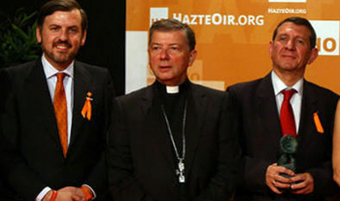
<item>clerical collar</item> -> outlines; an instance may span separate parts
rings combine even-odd
[[[167,94],[180,94],[184,91],[186,91],[189,85],[189,81],[187,78],[181,85],[177,86],[167,86],[163,84],[158,81],[156,81],[156,85],[157,87],[162,93]]]
[[[179,93],[179,86],[166,86],[166,92],[169,94],[175,94]]]

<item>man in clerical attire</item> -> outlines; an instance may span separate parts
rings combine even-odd
[[[240,177],[240,150],[237,139],[237,134],[231,100],[227,92],[218,91],[194,84],[188,79],[187,72],[188,67],[192,65],[196,57],[195,42],[195,34],[190,27],[174,19],[156,21],[150,28],[148,53],[150,66],[156,77],[156,81],[152,85],[116,99],[114,106],[114,117],[113,128],[109,136],[108,167],[110,192],[114,200],[155,200],[159,201],[200,200],[229,200],[233,193]]]

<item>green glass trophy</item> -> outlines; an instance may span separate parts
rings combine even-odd
[[[278,165],[281,166],[282,166],[295,172],[296,168],[296,162],[295,157],[294,157],[297,150],[298,144],[296,137],[295,137],[291,135],[284,135],[280,140],[280,148],[281,154],[278,161]],[[280,174],[283,176],[288,178],[291,176],[284,174]]]

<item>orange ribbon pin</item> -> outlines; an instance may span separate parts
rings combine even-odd
[[[84,118],[88,118],[86,119],[91,120],[92,110],[91,102],[93,99],[91,98],[92,94],[91,92],[88,92],[87,95],[84,106],[83,107],[81,113],[83,117]]]
[[[317,112],[316,111],[313,115],[314,120],[316,128],[319,133],[324,133],[324,130],[320,120],[319,116]]]

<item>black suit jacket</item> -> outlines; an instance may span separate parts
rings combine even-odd
[[[241,141],[245,167],[245,171],[243,187],[236,192],[235,200],[245,200],[249,201],[254,200],[316,200],[321,201],[325,195],[331,193],[334,186],[332,175],[331,159],[332,145],[333,119],[338,99],[338,95],[326,89],[311,83],[304,79],[300,122],[297,140],[298,140],[298,149],[295,157],[297,162],[297,173],[310,172],[314,179],[314,194],[306,196],[294,196],[290,194],[279,196],[274,195],[265,183],[265,176],[266,168],[271,164],[277,161],[279,154],[279,141],[282,136],[279,117],[270,73],[265,78],[232,86],[227,89],[238,104],[238,111],[241,129]],[[316,128],[313,118],[313,113],[317,113],[324,129],[324,133],[319,133]]]
[[[238,179],[239,173],[240,151],[237,140],[231,103],[227,93],[189,83],[187,124],[185,133],[186,139],[185,172],[186,184],[178,184],[178,178],[176,174],[177,162],[161,109],[159,99],[155,94],[155,84],[132,93],[128,95],[117,98],[113,108],[115,114],[113,128],[109,138],[108,170],[110,191],[113,199],[121,201],[142,200],[172,201],[187,200],[228,200],[233,192]]]
[[[70,143],[66,159],[63,157],[53,105],[47,85],[46,77],[40,59],[22,65],[5,69],[1,72],[2,86],[7,91],[5,108],[1,116],[2,138],[6,142],[1,155],[3,172],[8,182],[16,195],[16,199],[34,200],[40,191],[47,186],[57,190],[66,186],[80,186],[84,184],[90,185],[97,194],[99,200],[104,195],[107,183],[104,156],[106,144],[106,134],[110,120],[113,95],[113,88],[112,81],[106,69],[92,66],[76,61],[74,65],[74,92],[73,113]],[[88,92],[92,92],[92,116],[91,120],[82,117],[81,112]]]

